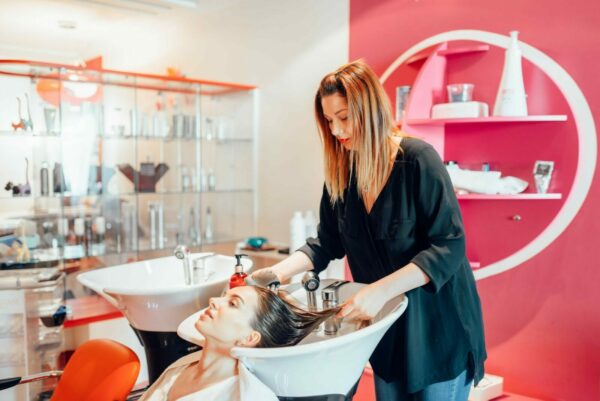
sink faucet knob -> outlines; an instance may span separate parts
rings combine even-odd
[[[312,291],[310,292],[317,290],[320,284],[320,280],[318,275],[313,272],[315,271],[310,270],[305,273],[302,278],[301,282],[306,291]]]
[[[319,277],[315,272],[311,270],[306,272],[303,276],[301,282],[304,288],[307,292],[307,303],[309,310],[316,311],[317,309],[317,305],[315,292],[320,287],[320,281]]]
[[[174,255],[179,259],[184,259],[185,255],[189,255],[190,253],[190,251],[188,247],[184,245],[179,245],[175,248],[174,253]]]

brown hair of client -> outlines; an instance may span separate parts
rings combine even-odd
[[[277,294],[269,290],[259,287],[254,287],[257,291],[259,300],[257,313],[255,318],[250,325],[261,334],[261,339],[257,346],[261,348],[291,346],[297,344],[322,322],[339,312],[340,307],[319,311],[307,311],[295,305],[291,302],[285,299],[286,294],[281,292]]]

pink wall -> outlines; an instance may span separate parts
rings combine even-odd
[[[600,268],[594,251],[600,247],[600,183],[596,174],[586,201],[569,227],[546,249],[524,264],[510,271],[479,281],[478,286],[482,300],[489,357],[486,367],[488,372],[505,376],[505,390],[547,400],[600,400]],[[519,30],[521,40],[543,51],[563,67],[574,78],[586,97],[596,121],[600,111],[600,82],[597,78],[598,63],[596,54],[600,48],[600,1],[577,0],[566,3],[560,0],[531,1],[509,0],[498,2],[475,0],[391,0],[385,1],[351,0],[350,19],[350,59],[364,58],[380,74],[401,54],[414,44],[437,33],[459,29],[478,29],[507,35],[510,30]],[[475,162],[503,151],[503,136],[523,136],[523,141],[514,158],[517,163],[506,162],[506,166],[517,166],[510,173],[519,176],[529,175],[530,158],[556,160],[563,170],[555,184],[566,197],[574,173],[577,141],[571,113],[554,87],[548,83],[544,96],[552,101],[544,102],[541,96],[530,100],[530,112],[567,114],[570,120],[562,126],[546,125],[543,129],[518,126],[502,127],[503,133],[492,133],[484,142],[477,139],[473,128],[452,127],[452,141],[447,128],[446,156]],[[503,215],[511,213],[511,204],[480,205],[460,203],[465,209],[467,229],[472,239],[468,248],[472,258],[485,263],[493,262],[524,245],[549,222],[562,203],[520,204],[532,221],[528,228],[509,238],[496,238],[497,244],[485,252],[482,243],[489,242],[489,211]],[[477,74],[476,89],[491,106],[501,70],[502,53],[492,48],[490,55],[468,61],[457,61],[447,78],[455,82]],[[526,84],[536,85],[548,80],[524,64]],[[466,151],[460,143],[471,143],[475,153]],[[404,76],[414,80],[414,72],[404,68]],[[547,137],[539,131],[553,130]],[[395,84],[392,76],[388,90]],[[545,141],[552,145],[538,145]]]

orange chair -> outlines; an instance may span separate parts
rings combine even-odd
[[[60,379],[54,391],[50,401],[106,401],[125,400],[134,385],[140,369],[140,364],[137,355],[127,347],[114,341],[105,339],[94,339],[86,342],[77,349],[68,362],[63,372],[55,371],[29,377],[0,380],[0,390],[19,384],[47,378],[60,375]]]

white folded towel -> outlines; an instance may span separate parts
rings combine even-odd
[[[447,170],[450,176],[452,182],[455,189],[482,194],[492,194],[513,195],[523,192],[528,186],[527,182],[516,177],[509,176],[505,177],[501,177],[501,172],[497,171],[477,171],[462,169],[455,165],[447,166]]]

